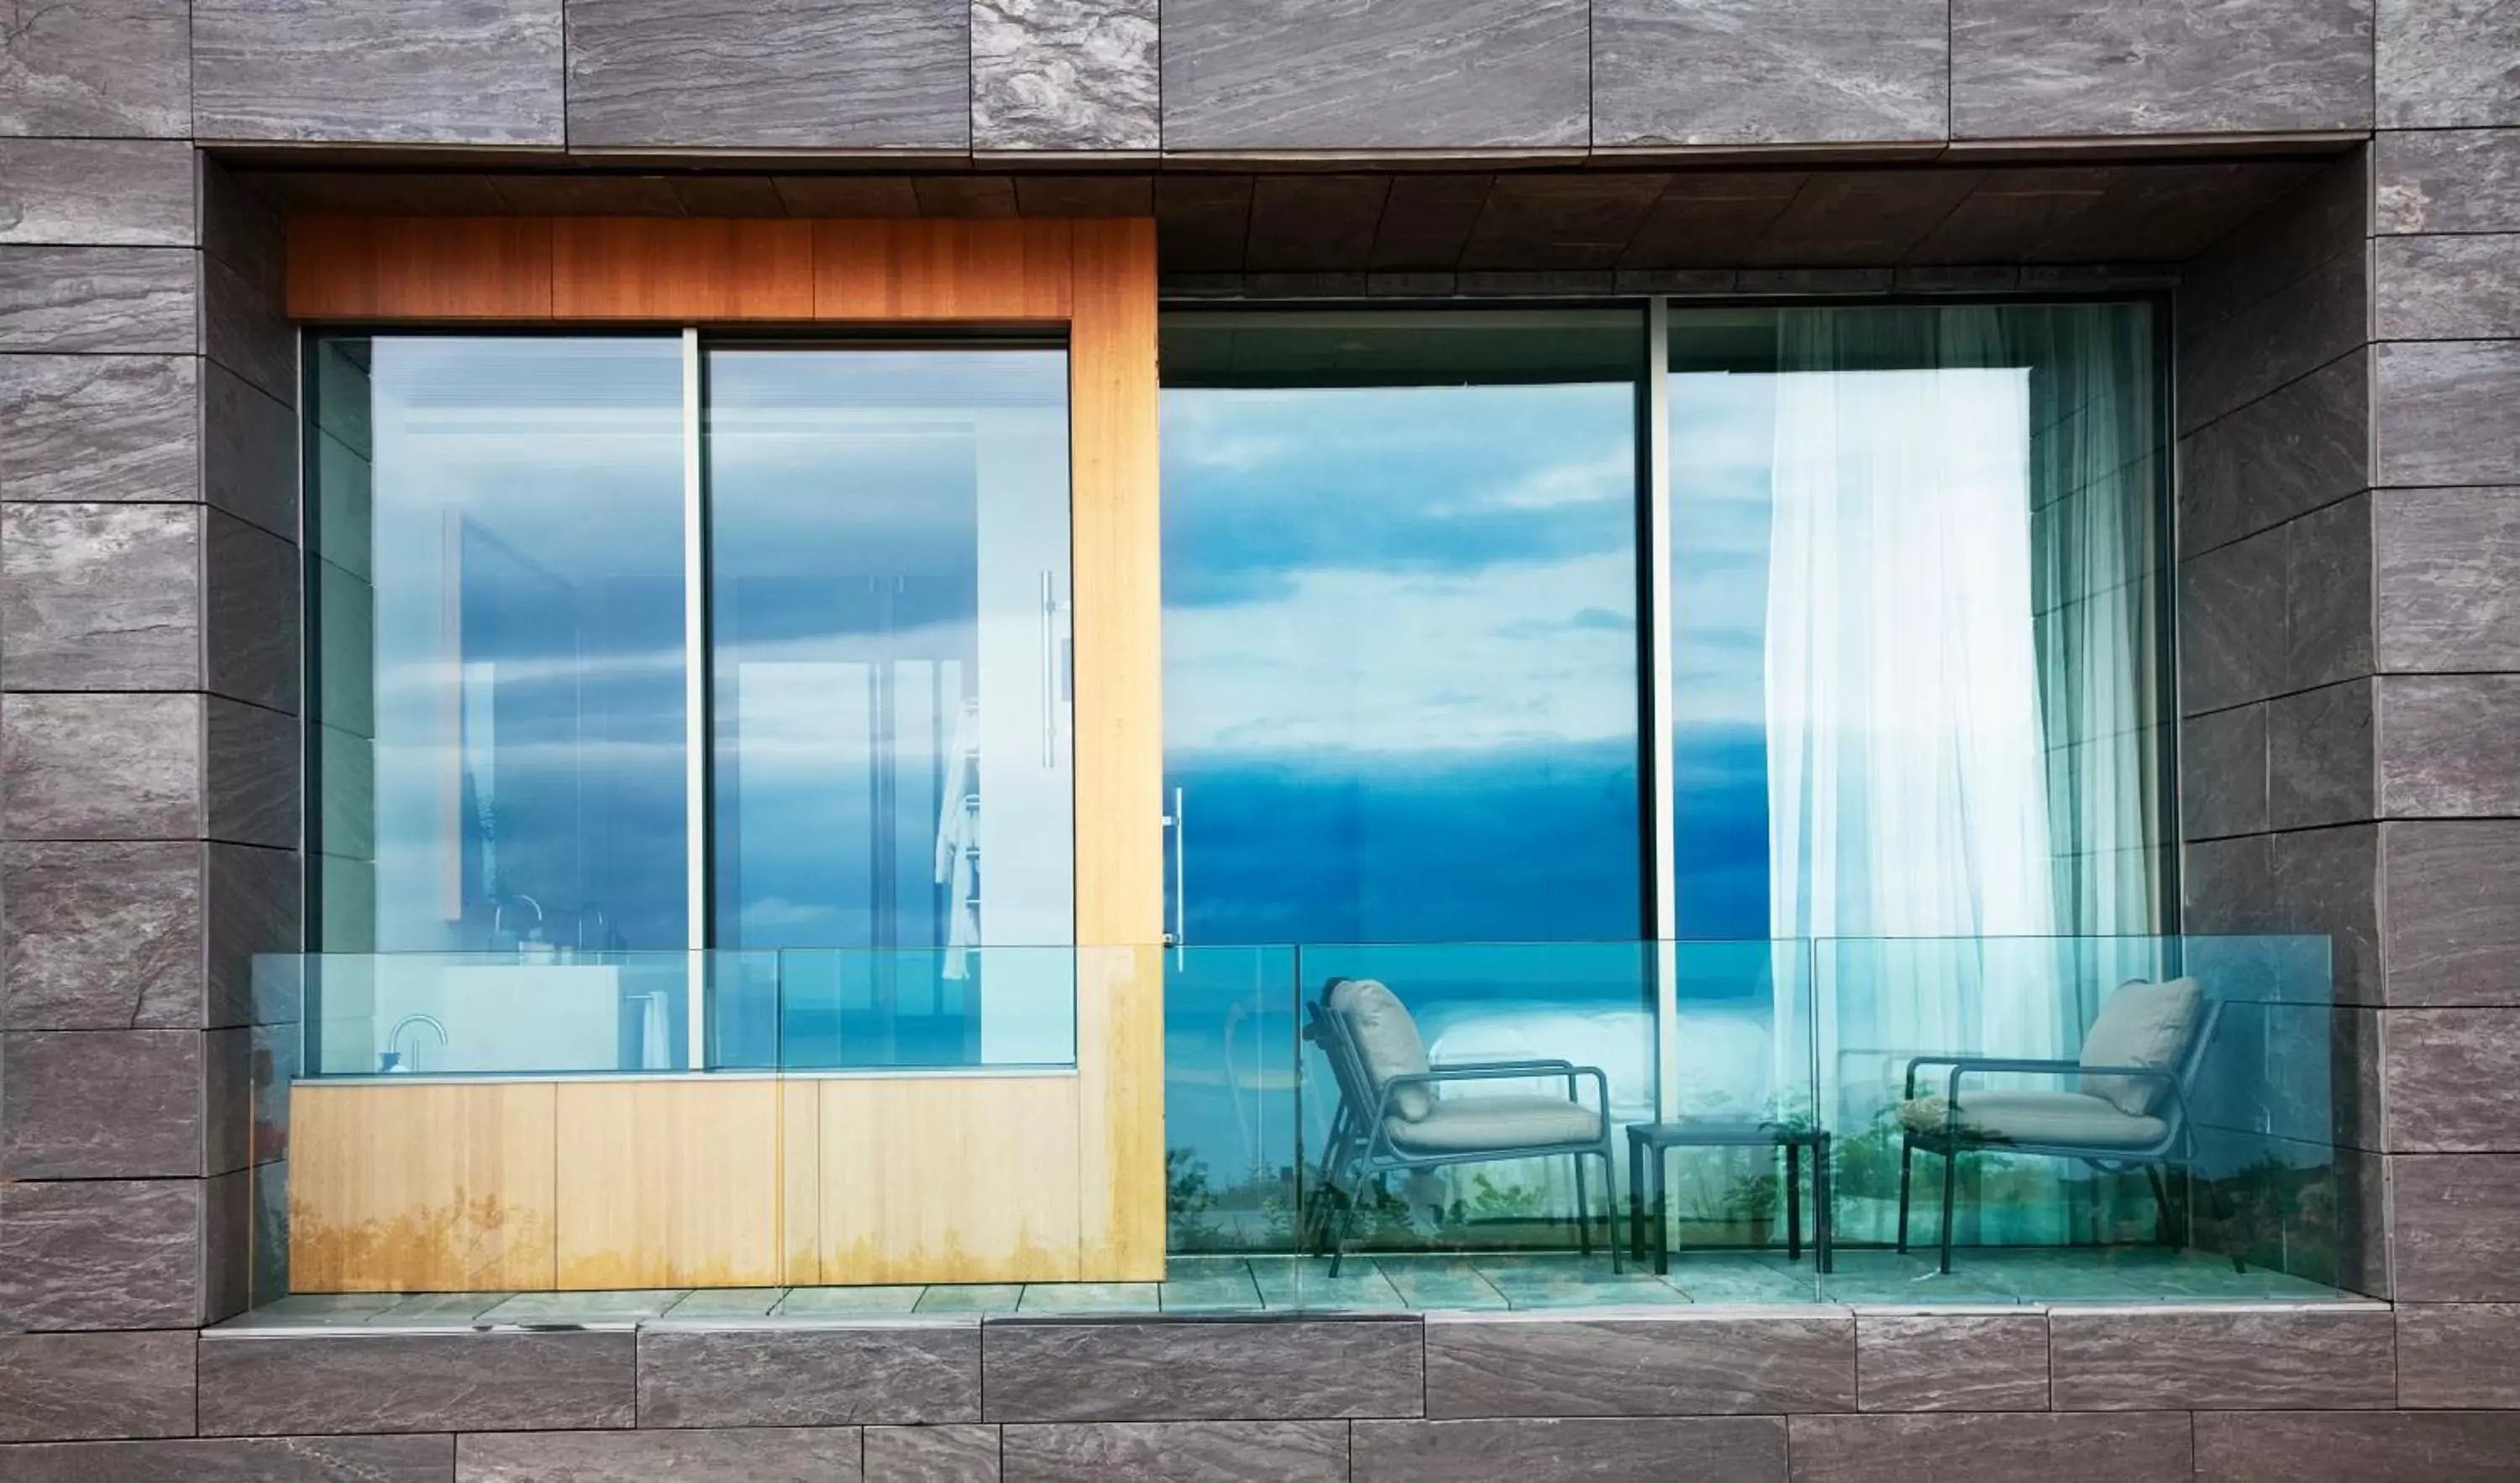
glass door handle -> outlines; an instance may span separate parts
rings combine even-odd
[[[1042,694],[1041,701],[1043,767],[1057,767],[1060,704],[1065,697],[1067,665],[1063,661],[1063,646],[1058,624],[1066,605],[1058,597],[1056,571],[1045,568],[1040,573],[1039,616]]]
[[[1046,568],[1040,572],[1039,617],[1042,742],[1042,765],[1046,768],[1056,767],[1056,604],[1054,571]]]
[[[1171,831],[1173,842],[1173,919],[1171,928],[1163,933],[1164,945],[1175,949],[1177,967],[1181,966],[1182,950],[1186,945],[1186,872],[1185,790],[1177,785],[1172,791],[1172,809],[1161,818],[1162,825]]]

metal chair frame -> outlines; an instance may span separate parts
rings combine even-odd
[[[2164,1240],[2171,1236],[2172,1214],[2163,1170],[2186,1171],[2195,1153],[2188,1100],[2219,1023],[2221,1005],[2211,1005],[2188,1047],[2175,1066],[2086,1065],[2076,1059],[1917,1055],[1907,1061],[1903,1101],[1913,1101],[1920,1067],[1947,1067],[1944,1127],[1934,1133],[1906,1129],[1902,1145],[1896,1248],[1904,1254],[1909,1248],[1912,1152],[1920,1148],[1943,1157],[1939,1273],[1953,1272],[1955,1182],[1958,1154],[1974,1149],[2079,1160],[2105,1173],[2143,1168],[2152,1191]],[[2017,1142],[1969,1132],[1962,1128],[1961,1081],[1969,1075],[2000,1072],[2122,1076],[2159,1082],[2166,1094],[2163,1135],[2149,1145],[2101,1146],[2064,1142]],[[2245,1262],[2226,1226],[2226,1249],[2236,1271],[2245,1271]]]
[[[1365,1182],[1389,1175],[1462,1164],[1567,1155],[1573,1164],[1580,1251],[1589,1256],[1593,1250],[1584,1158],[1600,1158],[1605,1195],[1604,1243],[1611,1252],[1614,1273],[1621,1270],[1616,1232],[1616,1195],[1606,1074],[1599,1068],[1553,1057],[1456,1064],[1374,1082],[1342,1015],[1328,1006],[1328,996],[1343,979],[1326,984],[1321,1002],[1307,1003],[1304,1038],[1322,1048],[1339,1089],[1339,1102],[1326,1141],[1322,1163],[1324,1183],[1343,1194],[1334,1223],[1326,1202],[1308,1214],[1305,1245],[1319,1252],[1326,1243],[1335,1278]],[[1411,1089],[1488,1080],[1522,1080],[1539,1076],[1564,1077],[1568,1101],[1580,1106],[1579,1082],[1590,1079],[1598,1101],[1599,1135],[1590,1140],[1423,1152],[1409,1152],[1391,1142],[1388,1125],[1398,1114],[1398,1093]],[[1358,1115],[1359,1107],[1372,1107],[1371,1118]]]

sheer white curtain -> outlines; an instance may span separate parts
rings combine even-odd
[[[2047,945],[1986,940],[2050,937],[2057,928],[2048,760],[2034,612],[2031,371],[2005,355],[1997,315],[1985,310],[1816,310],[1780,313],[1765,662],[1772,928],[1778,939],[1822,939],[1806,983],[1778,979],[1779,1053],[1819,1074],[1818,1098],[1841,1129],[1858,1133],[1884,1103],[1881,1073],[1917,1050],[2052,1056],[2064,1050],[2073,1009]]]
[[[2158,406],[2150,393],[2152,351],[2150,318],[2124,305],[2087,304],[1979,311],[2002,316],[2008,349],[2019,363],[2035,366],[2032,409],[2032,537],[2043,716],[2048,732],[2057,929],[2068,934],[2147,936],[2162,928],[2164,793],[2159,706],[2164,641],[2159,595]],[[2095,959],[2121,963],[2136,944],[2093,949]]]

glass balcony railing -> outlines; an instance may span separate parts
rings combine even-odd
[[[382,1077],[509,1078],[1063,1069],[1079,1063],[1078,1010],[1117,973],[1161,974],[1168,1249],[1178,1258],[1237,1261],[1297,1286],[1328,1280],[1307,1256],[1338,1248],[1408,1307],[1508,1288],[1520,1261],[1544,1297],[1550,1261],[1583,1248],[1664,1252],[1665,1276],[1697,1300],[1823,1295],[1844,1300],[2316,1296],[2355,1281],[2354,1183],[2338,1148],[2328,940],[2316,937],[2126,937],[1266,945],[727,953],[302,955],[257,961],[259,1000],[297,1014],[258,1032],[257,1112],[279,1123],[290,1083]],[[1813,1250],[1825,1225],[1835,1271],[1821,1273]],[[1652,1273],[1644,1254],[1618,1281]]]
[[[1347,1243],[1398,1277],[1579,1248],[1578,1212],[1592,1220],[1592,1244],[1649,1234],[1689,1258],[1708,1297],[1829,1293],[1870,1301],[1979,1297],[2310,1296],[2353,1279],[2351,1198],[2335,1146],[2328,940],[2318,937],[2113,937],[1205,947],[1172,954],[1166,986],[1167,1152],[1173,1251],[1251,1255],[1328,1248],[1343,1217]],[[1391,1139],[1360,1160],[1342,1107],[1373,1093],[1346,1083],[1304,1024],[1342,979],[1377,980],[1405,1010],[1431,1069],[1553,1059],[1582,1070],[1570,1095],[1560,1071],[1430,1084],[1433,1104],[1556,1096],[1607,1116],[1613,1192],[1601,1195],[1599,1162],[1560,1151],[1451,1161],[1408,1158],[1409,1129],[1376,1106]],[[1780,1146],[1687,1142],[1712,1123],[1806,1134],[1792,1189]],[[1825,1202],[1837,1273],[1786,1261],[1790,1216],[1807,1249]],[[2159,1069],[2086,1077],[2081,1064],[2103,1052]],[[1953,1270],[1941,1271],[1945,1158],[1951,1162]],[[1660,1208],[1640,1201],[1638,1173],[1661,1158]],[[1683,1125],[1669,1148],[1629,1143],[1656,1125]],[[1811,1184],[1814,1157],[1826,1159],[1829,1189]],[[1909,1252],[1900,1252],[1904,1169]]]
[[[960,949],[431,953],[282,955],[257,960],[255,974],[266,986],[286,980],[301,1005],[304,1076],[651,1074],[700,1071],[819,1071],[1073,1065],[1077,974],[1124,949],[997,946]]]

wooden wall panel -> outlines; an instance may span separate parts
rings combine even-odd
[[[781,1201],[782,1281],[793,1286],[822,1283],[821,1216],[821,1094],[818,1080],[800,1079],[780,1082],[781,1155],[783,1160]]]
[[[1161,952],[1163,883],[1160,541],[1155,247],[1151,222],[1078,222],[1074,238],[1074,316],[1070,327],[1074,562],[1081,579],[1075,585],[1077,901],[1079,956],[1079,1064],[1085,1119],[1080,1169],[1086,1267],[1123,1281],[1159,1279],[1164,1255]]]
[[[1081,1147],[1080,1075],[919,1077],[669,1078],[514,1083],[298,1084],[292,1099],[292,1291],[582,1290],[680,1286],[1121,1280],[1118,1269],[1087,1266],[1080,1169],[1108,1167]]]
[[[814,316],[813,226],[806,221],[652,218],[560,218],[553,222],[552,314],[562,320],[713,322],[812,320]]]
[[[1072,552],[1079,577],[1074,598],[1078,941],[1091,944],[1144,945],[1158,942],[1162,933],[1160,536],[1154,245],[1151,223],[1078,223],[1075,247],[1076,312],[1070,326]]]
[[[816,314],[819,319],[866,322],[1049,322],[1068,319],[1071,307],[1070,223],[1058,221],[899,220],[815,223]]]
[[[759,1286],[780,1281],[782,1185],[780,1084],[771,1079],[686,1079],[562,1082],[557,1089],[557,1285],[572,1289],[676,1286]]]
[[[301,1081],[291,1091],[290,1256],[292,1289],[314,1292],[532,1289],[555,1282],[557,1214],[555,1090],[551,1084],[374,1084],[339,1086]]]
[[[335,321],[396,320],[421,321],[540,320],[552,314],[552,220],[545,218],[302,218],[291,222],[286,298],[292,318]]]
[[[1072,1076],[928,1077],[821,1080],[821,1279],[833,1283],[1063,1281],[1101,1276],[1082,1265],[1079,1246],[1079,1078]]]
[[[1159,1281],[1163,1276],[1167,1221],[1165,1208],[1162,1006],[1164,950],[1158,946],[1080,948],[1078,966],[1080,1122],[1078,1177],[1083,1268],[1098,1281]]]
[[[867,324],[1056,324],[1071,318],[1075,232],[1152,231],[1151,223],[926,220],[865,221],[691,218],[441,218],[308,217],[290,222],[288,299],[290,313],[300,320],[372,323],[491,320],[701,324],[771,321]]]

